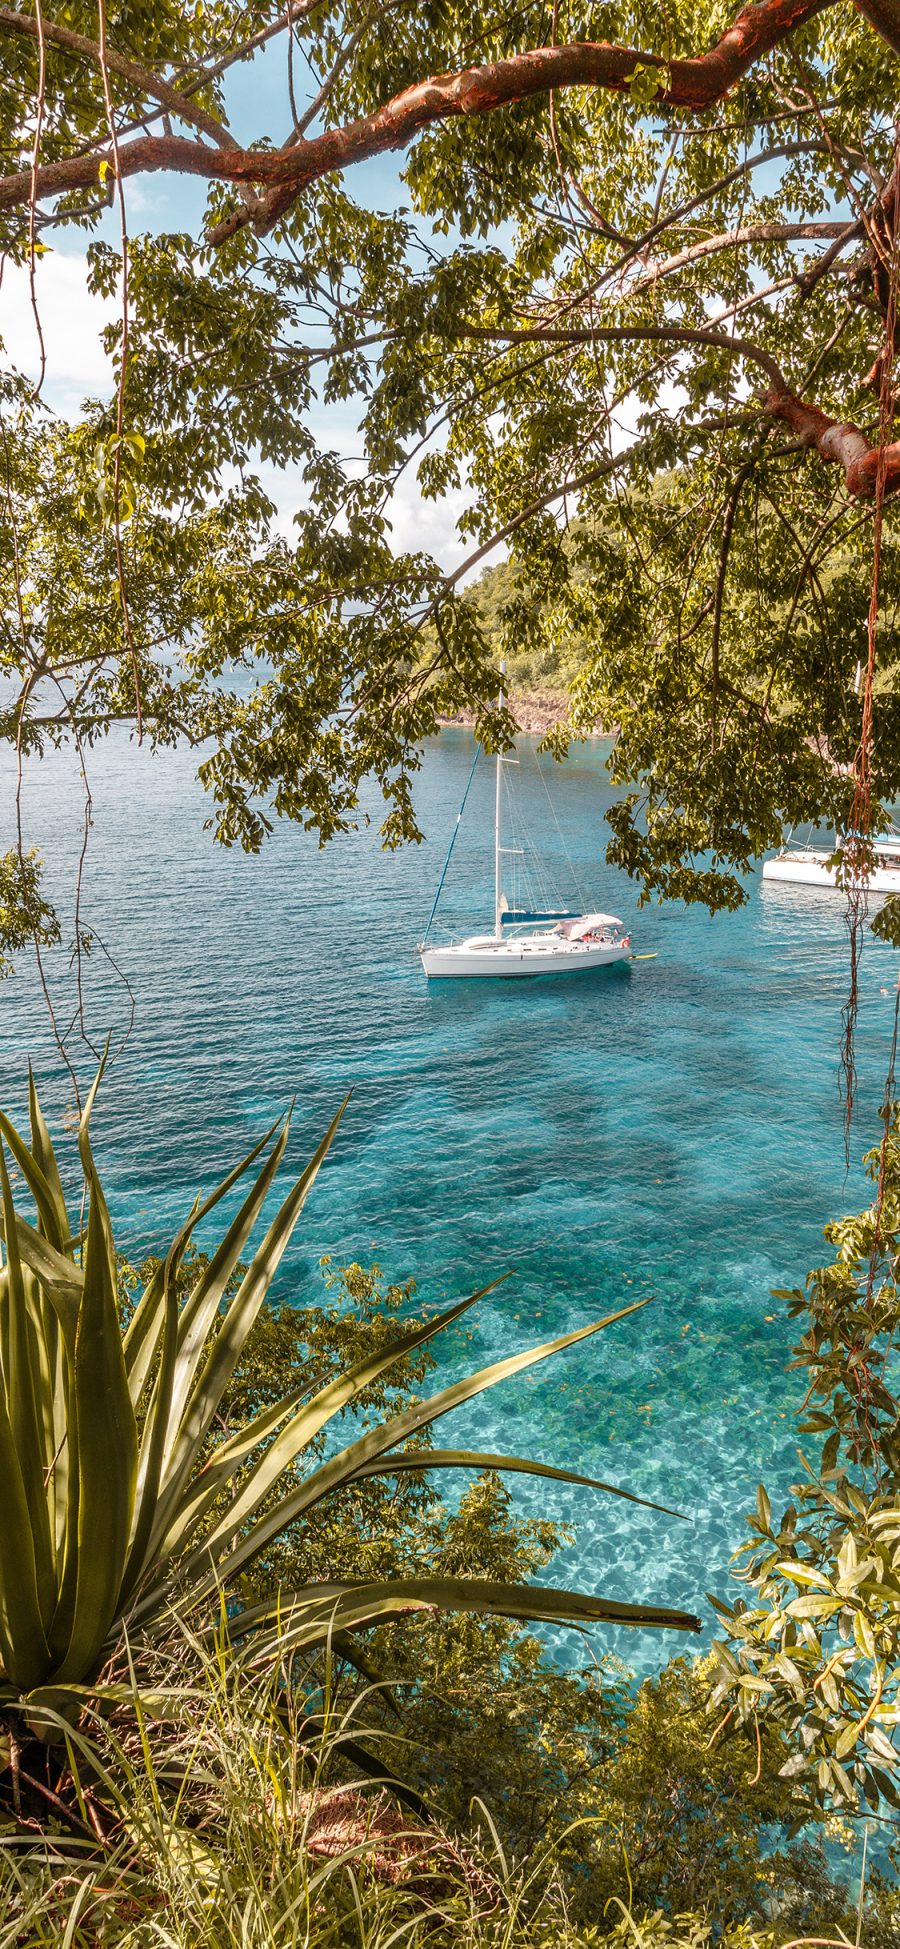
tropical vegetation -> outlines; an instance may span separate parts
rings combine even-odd
[[[34,346],[0,369],[0,729],[13,817],[0,849],[0,977],[30,949],[41,979],[65,932],[26,827],[22,776],[50,748],[69,750],[85,796],[71,946],[83,1029],[81,883],[92,822],[91,747],[122,726],[137,745],[193,747],[218,842],[257,851],[280,816],[327,840],[355,822],[370,780],[381,790],[386,845],[420,837],[415,787],[423,737],[462,709],[488,748],[510,741],[515,713],[496,707],[497,659],[560,696],[554,751],[598,721],[615,728],[610,856],[650,894],[736,908],[746,867],[801,820],[841,827],[865,850],[900,791],[896,605],[900,11],[895,0],[528,0],[509,9],[479,0],[141,0],[0,9],[0,240],[5,278],[25,292]],[[895,1815],[900,1805],[900,1402],[896,1389],[900,1181],[893,1049],[869,1209],[828,1228],[833,1260],[782,1299],[799,1330],[801,1477],[784,1509],[761,1484],[730,1590],[715,1591],[719,1642],[639,1685],[587,1627],[699,1628],[694,1614],[567,1589],[555,1580],[569,1532],[550,1515],[516,1516],[509,1483],[523,1476],[640,1502],[623,1488],[524,1457],[435,1446],[441,1416],[624,1318],[633,1305],[470,1374],[452,1330],[490,1287],[435,1312],[374,1268],[324,1265],[325,1292],[305,1307],[275,1283],[341,1112],[284,1198],[274,1198],[290,1127],[274,1125],[141,1267],[120,1256],[90,1136],[97,1084],[79,1109],[74,1197],[31,1081],[28,1135],[0,1114],[0,1948],[470,1945],[470,1949],[781,1949],[809,1941],[894,1949],[900,1929]],[[75,411],[52,403],[44,318],[63,258],[102,315],[110,385]],[[456,522],[443,553],[394,537],[404,494]],[[862,905],[851,887],[847,1116]],[[585,1632],[581,1662],[555,1663],[544,1625]],[[299,503],[285,524],[276,484],[289,469]],[[454,1377],[429,1392],[441,1334]],[[53,1025],[79,1099],[70,1034]],[[874,923],[900,940],[897,900]]]
[[[8,366],[3,381],[2,732],[20,754],[73,740],[81,752],[123,720],[150,742],[195,744],[219,839],[258,848],[274,814],[304,820],[326,837],[355,818],[361,780],[380,781],[389,844],[418,832],[413,794],[420,742],[443,712],[471,706],[484,735],[503,739],[492,647],[463,593],[467,574],[504,548],[536,599],[503,602],[502,640],[536,654],[535,613],[586,646],[571,722],[616,725],[614,855],[647,889],[732,906],[744,898],[739,870],[798,819],[847,819],[859,729],[859,667],[893,665],[897,450],[890,425],[897,181],[894,117],[900,32],[893,0],[760,0],[737,11],[723,0],[494,4],[299,0],[106,8],[78,0],[63,15],[7,8],[1,18],[2,245],[34,291],[35,373]],[[45,283],[55,250],[83,252],[84,276],[105,308],[114,387],[71,424],[43,403],[39,328]],[[453,568],[391,541],[391,502],[409,474],[427,499],[454,495],[465,558]],[[900,723],[891,694],[876,709],[867,819],[899,789]],[[7,862],[7,938],[50,925],[24,870],[24,842]],[[174,183],[179,211],[142,230],[128,197]],[[271,469],[303,476],[288,540],[276,526]],[[332,409],[357,425],[363,468],[334,448]],[[360,165],[397,155],[372,197]],[[884,601],[869,613],[876,534]]]
[[[422,1399],[438,1332],[463,1310],[417,1315],[413,1286],[386,1286],[376,1269],[324,1267],[323,1301],[301,1308],[265,1294],[334,1131],[329,1131],[246,1266],[239,1257],[271,1190],[288,1134],[282,1129],[215,1249],[201,1252],[191,1235],[238,1187],[266,1147],[265,1138],[192,1213],[167,1254],[136,1268],[116,1259],[90,1142],[90,1103],[78,1132],[87,1220],[71,1225],[54,1149],[32,1084],[29,1141],[2,1119],[7,1154],[35,1203],[35,1223],[17,1211],[3,1160],[3,1402],[6,1511],[2,1563],[4,1714],[0,1879],[9,1941],[129,1942],[230,1943],[414,1940],[588,1944],[638,1930],[646,1944],[704,1949],[710,1934],[744,1949],[851,1926],[861,1813],[896,1804],[896,1406],[888,1366],[900,1168],[894,1123],[871,1161],[877,1205],[829,1229],[838,1257],[786,1303],[806,1323],[801,1347],[820,1403],[806,1425],[822,1449],[794,1508],[775,1524],[762,1489],[746,1549],[757,1608],[717,1599],[729,1633],[711,1660],[676,1660],[636,1691],[616,1659],[559,1668],[525,1621],[614,1619],[623,1608],[533,1581],[568,1539],[557,1522],[514,1516],[505,1471],[581,1480],[516,1458],[433,1447],[437,1414],[552,1349],[521,1355]],[[863,1881],[867,1945],[887,1949],[897,1922],[896,1888],[881,1850]],[[194,1447],[177,1498],[164,1466],[147,1516],[161,1424]],[[23,1564],[45,1565],[34,1595],[46,1605],[53,1538],[60,1575],[48,1626],[25,1616]],[[475,1477],[459,1503],[447,1505],[434,1485],[449,1466]],[[877,1226],[884,1273],[865,1312],[868,1258]],[[134,1472],[122,1470],[124,1402],[132,1403]],[[851,1340],[867,1388],[864,1413],[845,1358]],[[635,1623],[693,1621],[632,1606]],[[119,1494],[130,1511],[131,1549],[125,1552]],[[96,1412],[104,1387],[118,1420]]]
[[[900,1414],[894,1352],[900,1316],[897,1271],[900,1234],[900,1129],[896,1105],[886,1110],[883,1140],[866,1159],[876,1193],[869,1209],[827,1227],[834,1262],[810,1274],[806,1290],[780,1294],[803,1327],[795,1358],[806,1383],[800,1422],[804,1474],[791,1503],[776,1516],[762,1486],[739,1573],[753,1595],[722,1609],[732,1643],[720,1646],[720,1697],[731,1699],[745,1721],[763,1711],[767,1725],[783,1727],[791,1746],[790,1775],[847,1804],[900,1809],[896,1731],[900,1721]]]

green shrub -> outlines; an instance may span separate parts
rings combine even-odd
[[[752,1596],[719,1606],[729,1639],[718,1646],[718,1694],[744,1721],[778,1728],[786,1742],[784,1772],[824,1805],[900,1809],[900,1475],[900,1399],[897,1392],[896,1347],[900,1323],[900,1124],[896,1105],[888,1107],[883,1141],[865,1160],[876,1191],[869,1209],[825,1227],[833,1262],[810,1273],[805,1289],[779,1294],[803,1328],[793,1363],[804,1371],[805,1396],[800,1418],[804,1475],[787,1507],[777,1517],[762,1485],[738,1572]]]
[[[125,1665],[113,1671],[125,1694],[101,1720],[90,1714],[70,1748],[82,1786],[108,1827],[107,1856],[96,1860],[59,1819],[51,1841],[12,1823],[0,1860],[0,1947],[58,1945],[75,1910],[71,1949],[158,1949],[240,1949],[330,1942],[379,1949],[393,1939],[432,1949],[590,1949],[609,1940],[618,1949],[771,1949],[801,1933],[833,1935],[839,1920],[853,1941],[855,1921],[810,1841],[772,1847],[796,1811],[796,1787],[778,1779],[778,1737],[765,1733],[765,1773],[758,1781],[755,1729],[710,1743],[707,1672],[679,1661],[634,1693],[617,1661],[561,1670],[520,1622],[496,1616],[423,1614],[374,1632],[367,1649],[375,1671],[392,1679],[400,1722],[380,1690],[333,1649],[295,1665],[289,1693],[270,1672],[211,1659],[199,1639],[180,1632],[142,1655],[140,1692]],[[413,1564],[433,1578],[494,1576],[516,1584],[541,1573],[570,1534],[554,1522],[517,1519],[507,1486],[494,1471],[477,1475],[456,1507],[448,1508],[424,1470],[352,1481],[277,1539],[252,1567],[255,1597],[315,1574],[343,1578],[364,1548],[371,1575],[405,1575]],[[416,1302],[411,1286],[385,1286],[376,1269],[329,1269],[323,1301],[302,1309],[262,1307],[225,1394],[205,1454],[285,1393],[318,1390],[386,1345]],[[329,1793],[356,1793],[361,1749],[426,1796],[432,1845],[445,1845],[440,1877],[427,1872],[411,1887],[367,1875],[354,1845],[327,1859],[303,1848],[303,1823],[329,1816]],[[419,1346],[375,1378],[344,1415],[376,1423],[412,1402],[434,1365],[430,1345]],[[897,1894],[871,1877],[865,1917],[865,1949],[894,1949]],[[123,1270],[126,1316],[155,1267]],[[377,1787],[349,1811],[370,1837]],[[185,1266],[185,1291],[203,1274],[198,1255]],[[71,1778],[55,1782],[78,1819]],[[26,1820],[45,1812],[22,1787]],[[422,1827],[418,1814],[399,1815],[400,1833]],[[303,1816],[285,1824],[278,1810],[296,1804]]]
[[[439,1949],[649,1949],[773,1949],[799,1932],[786,1911],[776,1921],[645,1907],[621,1866],[612,1891],[575,1911],[558,1839],[538,1841],[526,1862],[512,1860],[482,1809],[481,1834],[461,1839],[436,1819],[399,1811],[352,1774],[352,1741],[362,1731],[371,1742],[365,1694],[347,1715],[327,1689],[317,1737],[311,1743],[304,1718],[308,1682],[319,1682],[315,1662],[288,1693],[270,1672],[244,1672],[181,1629],[153,1654],[151,1694],[126,1674],[116,1710],[89,1716],[68,1742],[72,1769],[65,1799],[88,1816],[99,1781],[108,1841],[103,1855],[62,1835],[28,1836],[26,1849],[0,1834],[0,1949],[251,1949],[390,1949],[392,1945]],[[888,1949],[890,1913],[876,1892],[866,1909],[865,1949]],[[838,1941],[839,1924],[850,1934],[853,1919],[823,1891],[824,1905],[811,1932]]]

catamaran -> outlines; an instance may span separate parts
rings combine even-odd
[[[774,858],[763,862],[762,880],[788,883],[819,888],[838,888],[840,884],[836,859],[848,842],[839,834],[834,847],[792,846],[789,840]],[[893,828],[887,833],[872,836],[874,864],[860,876],[860,883],[875,894],[900,893],[900,830]]]
[[[631,943],[621,920],[612,914],[511,905],[503,889],[503,864],[507,856],[522,854],[522,847],[504,846],[502,827],[504,768],[517,761],[513,755],[496,754],[494,842],[494,928],[491,934],[474,934],[460,942],[431,946],[428,939],[478,759],[478,747],[448,851],[431,914],[419,952],[426,977],[502,978],[582,973],[632,960]]]

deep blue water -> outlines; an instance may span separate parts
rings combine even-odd
[[[417,793],[427,843],[391,856],[380,851],[375,823],[320,850],[312,836],[281,826],[258,860],[217,850],[202,828],[208,808],[188,755],[139,752],[122,737],[91,756],[95,811],[84,910],[132,981],[138,1003],[134,1034],[104,1085],[94,1131],[122,1249],[159,1246],[187,1207],[296,1095],[293,1156],[303,1159],[347,1088],[355,1094],[281,1280],[281,1293],[311,1296],[321,1253],[380,1262],[391,1278],[414,1276],[428,1299],[460,1295],[512,1266],[515,1276],[483,1304],[442,1357],[447,1371],[580,1325],[639,1296],[654,1304],[531,1375],[503,1385],[444,1424],[443,1437],[595,1472],[687,1512],[678,1524],[566,1486],[515,1484],[516,1504],[573,1522],[577,1541],[552,1574],[624,1597],[704,1609],[703,1592],[727,1584],[727,1562],[761,1474],[776,1492],[794,1478],[796,1381],[786,1370],[791,1335],[769,1288],[797,1283],[824,1255],[821,1225],[862,1200],[858,1153],[874,1139],[892,1015],[893,954],[867,943],[858,1047],[861,1081],[853,1170],[845,1180],[836,1051],[848,956],[839,897],[750,884],[749,905],[735,916],[637,906],[634,888],[604,864],[605,744],[582,747],[551,779],[562,835],[592,901],[630,921],[636,948],[658,956],[623,973],[501,984],[425,984],[415,954],[472,757],[471,734],[453,730],[428,747]],[[19,1110],[30,1053],[57,1129],[70,1097],[29,968],[1,990],[0,1101]],[[68,905],[80,835],[80,785],[67,759],[50,757],[30,773],[26,795],[28,834],[52,860],[52,885]],[[487,766],[477,772],[443,907],[448,928],[479,929],[490,921],[492,784]],[[122,988],[96,951],[86,969],[90,1020],[98,1038],[125,1018]],[[562,847],[526,739],[517,784],[552,858]],[[638,1666],[655,1665],[674,1644],[633,1635],[616,1647]],[[65,954],[50,956],[58,995],[66,995]],[[5,824],[13,786],[0,779]]]

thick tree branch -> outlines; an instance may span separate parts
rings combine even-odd
[[[324,0],[287,0],[287,4],[280,17],[244,40],[232,43],[219,56],[204,67],[188,63],[174,70],[170,86],[177,83],[180,97],[185,102],[219,78],[233,66],[249,57],[284,32],[300,19],[311,15],[324,4]],[[137,117],[125,122],[119,130],[120,141],[140,130],[149,133],[149,126],[167,111],[161,107],[155,110],[139,113]],[[77,154],[92,154],[102,146],[103,137],[86,142]],[[93,214],[95,209],[91,206],[85,211],[77,214]],[[233,141],[229,131],[228,138],[230,146],[240,146]],[[54,218],[44,218],[44,222],[54,222]],[[77,213],[67,212],[66,217]]]
[[[900,53],[900,0],[854,0],[856,9],[886,42],[892,47],[895,52]]]
[[[481,115],[555,91],[585,86],[627,93],[637,67],[659,70],[660,83],[655,105],[701,110],[720,100],[751,67],[791,33],[838,0],[763,0],[743,8],[713,48],[699,56],[666,60],[656,53],[592,42],[537,48],[474,68],[431,76],[405,89],[373,113],[289,147],[271,151],[219,148],[213,153],[200,143],[173,136],[147,136],[119,146],[118,167],[122,178],[164,169],[263,188],[265,193],[253,224],[264,232],[312,182],[379,154],[406,147],[422,130],[449,119]],[[47,164],[0,179],[0,209],[27,205],[33,192],[40,198],[95,186],[108,155],[64,159]],[[244,208],[224,219],[211,234],[212,243],[221,242],[252,219]]]
[[[884,493],[890,494],[900,489],[900,441],[891,443],[880,449],[873,446],[865,434],[852,423],[836,421],[815,406],[805,402],[787,389],[775,389],[767,394],[763,410],[788,424],[806,447],[814,449],[826,460],[839,464],[844,470],[846,491],[855,499],[875,499],[880,465],[883,469]]]
[[[374,114],[294,149],[302,167],[298,177],[270,189],[255,227],[270,227],[309,182],[331,169],[342,169],[367,156],[405,147],[422,129],[446,119],[483,114],[542,95],[583,85],[627,93],[637,67],[660,70],[660,84],[655,105],[701,109],[721,99],[754,64],[805,21],[834,4],[836,0],[763,0],[743,8],[715,46],[702,56],[666,61],[658,55],[607,43],[577,43],[539,48],[476,68],[431,77],[403,91]],[[248,221],[242,210],[216,228],[210,240],[216,243]],[[332,157],[323,168],[311,155],[322,144]]]

